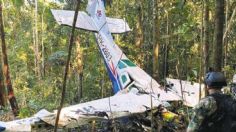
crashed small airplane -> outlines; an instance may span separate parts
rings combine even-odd
[[[59,127],[68,128],[73,128],[73,127],[85,124],[92,120],[101,119],[105,120],[118,118],[124,116],[137,113],[142,113],[153,108],[161,105],[166,106],[168,105],[167,101],[177,101],[182,100],[186,106],[193,106],[199,101],[199,84],[192,85],[190,82],[184,81],[180,82],[179,80],[173,79],[167,79],[167,83],[171,84],[168,90],[163,90],[156,81],[144,71],[128,59],[119,47],[113,41],[112,33],[122,33],[130,31],[128,24],[123,19],[119,19],[106,17],[104,4],[103,0],[88,0],[87,13],[80,11],[78,15],[76,26],[77,28],[94,32],[100,52],[102,55],[107,70],[113,86],[114,96],[109,97],[88,102],[63,108],[60,115],[59,123]],[[53,126],[55,123],[56,111],[52,113],[45,110],[41,110],[36,114],[29,118],[7,122],[0,122],[0,128],[1,128],[7,131],[31,131],[33,125],[40,121]],[[63,25],[72,26],[75,11],[57,10],[50,10],[58,24]]]

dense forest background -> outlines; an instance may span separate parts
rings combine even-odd
[[[233,68],[236,60],[236,25],[235,21],[236,3],[234,0],[202,0],[194,0],[190,1],[182,0],[106,0],[106,10],[107,16],[126,19],[132,31],[124,34],[114,35],[114,40],[122,49],[129,59],[139,66],[161,83],[167,77],[198,82],[202,82],[202,79],[208,68],[212,66],[219,70],[224,71],[229,81],[235,72]],[[15,96],[18,104],[20,117],[26,117],[31,115],[43,108],[50,110],[57,108],[60,102],[64,70],[68,52],[69,36],[71,31],[71,27],[61,26],[56,23],[51,13],[50,9],[62,9],[75,10],[76,0],[1,0],[6,47],[8,59],[10,77]],[[66,106],[113,95],[112,94],[112,86],[104,66],[102,58],[96,45],[96,41],[92,33],[80,30],[76,30],[76,40],[73,46],[72,56],[72,60],[70,65],[66,96]],[[7,84],[3,82],[6,78],[4,71],[5,66],[4,59],[4,52],[2,48],[0,52],[1,61],[0,59],[0,73],[1,107],[5,111],[11,110],[6,100],[9,94]],[[216,28],[218,23],[222,23],[223,35],[219,46],[217,38],[220,28]],[[85,11],[88,0],[83,0],[79,9]],[[223,8],[223,14],[218,18],[216,13],[219,8]],[[214,61],[218,59],[217,63]]]

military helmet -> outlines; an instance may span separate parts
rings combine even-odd
[[[204,81],[207,86],[214,88],[222,88],[222,87],[227,85],[226,80],[226,79],[223,73],[219,72],[210,72],[206,74]]]

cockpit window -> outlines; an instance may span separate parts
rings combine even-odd
[[[119,61],[118,66],[119,70],[120,69],[126,68],[125,64],[121,61]]]
[[[122,75],[121,78],[123,83],[126,83],[127,79],[128,80],[126,76],[124,75]]]
[[[136,65],[134,63],[127,59],[123,59],[122,61],[127,65],[131,67],[135,67]]]

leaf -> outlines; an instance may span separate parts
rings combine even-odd
[[[193,69],[192,71],[195,77],[197,77],[198,72],[197,74],[197,72],[198,71]]]
[[[64,65],[66,61],[66,59],[67,53],[63,51],[58,51],[56,52],[55,52],[51,55],[49,57],[49,59],[48,59],[51,64],[56,65]]]
[[[186,2],[186,0],[181,0],[178,2],[178,6],[176,6],[180,9],[182,9]]]
[[[15,7],[19,8],[24,5],[24,0],[11,0],[14,6],[17,6]]]

